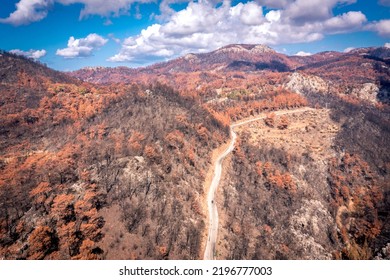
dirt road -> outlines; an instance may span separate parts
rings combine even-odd
[[[207,203],[209,212],[209,227],[208,234],[204,256],[204,260],[211,260],[215,259],[216,246],[218,230],[218,212],[216,203],[215,199],[216,191],[220,181],[222,172],[222,163],[225,157],[229,155],[233,151],[235,143],[237,136],[233,129],[236,127],[240,126],[256,121],[266,118],[266,115],[261,115],[261,116],[239,122],[231,125],[230,130],[231,139],[228,147],[221,155],[217,157],[214,167],[214,173],[209,190],[207,199]],[[307,111],[315,110],[307,107],[294,110],[287,110],[274,112],[276,116],[295,113],[299,113]]]

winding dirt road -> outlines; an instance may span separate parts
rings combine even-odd
[[[225,157],[229,155],[233,151],[235,142],[237,137],[236,133],[232,130],[236,127],[240,126],[256,121],[264,119],[267,115],[262,115],[262,116],[232,124],[230,128],[231,141],[227,149],[216,159],[213,178],[210,186],[207,199],[207,203],[209,212],[209,227],[208,234],[204,256],[204,260],[211,260],[215,259],[216,245],[218,230],[218,213],[217,206],[215,201],[215,197],[216,191],[220,181],[222,172],[222,163]],[[294,110],[284,111],[280,111],[274,113],[278,116],[295,113],[299,113],[309,111],[314,109],[306,107]]]

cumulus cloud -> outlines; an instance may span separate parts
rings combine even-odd
[[[137,3],[144,3],[153,2],[153,0],[117,0],[113,1],[101,0],[20,0],[16,5],[16,10],[6,18],[0,19],[0,23],[8,23],[16,26],[28,24],[42,20],[46,17],[50,8],[55,3],[59,3],[63,5],[79,4],[83,5],[80,14],[80,19],[87,17],[89,15],[99,15],[105,17],[117,16],[127,14],[132,4]]]
[[[281,8],[285,7],[289,4],[295,1],[293,0],[257,0],[257,2],[261,5],[265,6],[269,8]]]
[[[386,48],[390,48],[390,43],[385,43],[384,46]]]
[[[321,0],[297,0],[290,3],[283,12],[286,18],[290,19],[293,22],[299,24],[303,24],[307,22],[315,22],[322,21],[328,19],[332,17],[332,9],[338,4],[350,4],[356,2],[356,0],[329,0],[325,1]]]
[[[80,13],[80,18],[83,18],[89,15],[98,15],[106,17],[124,15],[122,14],[127,14],[132,4],[137,3],[145,3],[152,2],[152,0],[117,0],[113,1],[101,0],[55,0],[55,1],[65,5],[76,4],[83,4],[84,6]]]
[[[169,19],[169,17],[173,15],[176,11],[172,8],[171,7],[172,4],[182,3],[187,2],[189,2],[189,0],[162,0],[159,6],[160,12],[162,14],[158,15],[155,15],[156,18],[160,20],[164,20]]]
[[[47,52],[44,49],[40,50],[32,50],[32,49],[28,51],[23,51],[19,49],[13,49],[15,50],[11,50],[8,52],[13,53],[19,55],[23,55],[23,56],[37,60],[45,56]]]
[[[390,37],[390,20],[386,19],[387,20],[381,20],[377,22],[371,23],[367,26],[367,29],[370,30],[375,31],[381,36],[386,37]]]
[[[241,22],[247,25],[257,25],[262,23],[263,21],[263,12],[262,7],[253,2],[250,2],[245,5],[241,4],[238,4],[243,6],[241,9],[240,14],[240,18]]]
[[[84,38],[76,39],[72,36],[68,40],[67,48],[62,49],[58,49],[56,52],[57,55],[67,58],[87,57],[92,55],[93,51],[101,47],[107,43],[109,39],[106,39],[97,34],[93,33]]]
[[[309,56],[313,54],[309,52],[300,51],[297,53],[293,55],[298,56]]]
[[[34,22],[39,21],[46,17],[48,10],[51,5],[53,1],[51,0],[20,0],[16,5],[16,10],[12,13],[6,18],[0,19],[0,23],[4,23],[11,24],[16,26],[28,24]]]
[[[108,60],[117,62],[128,61],[134,61],[143,57],[170,58],[190,52],[196,52],[209,51],[225,45],[235,43],[264,44],[273,45],[287,43],[300,43],[320,40],[327,34],[333,34],[347,32],[361,29],[367,20],[364,14],[360,12],[350,12],[336,16],[332,15],[331,9],[336,5],[342,3],[346,4],[355,2],[355,0],[334,0],[324,1],[320,0],[272,1],[275,5],[285,3],[289,4],[283,9],[272,10],[265,13],[263,8],[259,3],[266,5],[267,1],[240,3],[233,6],[230,1],[224,1],[220,6],[211,1],[190,2],[185,9],[172,13],[162,24],[154,24],[142,30],[140,34],[127,38],[123,41],[121,51]],[[315,18],[305,12],[309,11],[316,14]],[[298,12],[297,7],[307,10]],[[321,9],[322,5],[326,9]],[[311,4],[314,1],[316,5]]]
[[[338,16],[330,18],[331,19],[326,20],[324,24],[325,30],[332,34],[345,32],[348,31],[352,31],[356,29],[360,29],[362,26],[367,20],[366,16],[363,13],[359,12],[349,12]]]

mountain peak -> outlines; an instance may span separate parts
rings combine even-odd
[[[275,53],[275,51],[271,48],[265,45],[247,44],[233,44],[222,47],[216,50],[215,53],[227,53],[231,52],[236,53],[251,53],[255,54],[264,53]]]
[[[191,53],[184,55],[182,58],[185,60],[192,62],[194,62],[198,60],[198,58],[195,54]]]

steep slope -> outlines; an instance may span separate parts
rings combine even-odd
[[[1,127],[0,158],[0,257],[8,259],[195,259],[201,256],[200,250],[203,236],[205,215],[201,206],[204,176],[208,168],[210,151],[222,142],[227,136],[227,129],[207,111],[190,99],[182,97],[179,93],[166,86],[159,84],[151,86],[136,85],[109,87],[99,87],[85,83],[68,83],[72,78],[57,79],[51,70],[27,60],[6,55],[6,64],[23,68],[25,63],[42,69],[46,76],[46,82],[37,87],[21,84],[19,80],[5,84],[9,91],[3,91],[0,118]],[[39,97],[34,106],[28,106],[23,97],[27,90],[29,95]],[[42,78],[25,71],[25,79],[29,81]]]
[[[309,74],[318,76],[330,82],[337,92],[373,102],[379,101],[384,102],[390,102],[390,49],[386,48],[363,48],[361,49],[356,49],[348,53],[340,55],[333,55],[328,59],[317,61],[312,61],[305,65],[296,69]]]
[[[0,52],[0,90],[2,94],[0,96],[0,104],[2,107],[1,115],[5,114],[10,115],[18,113],[27,108],[36,108],[39,104],[40,100],[47,94],[46,90],[51,86],[56,84],[73,85],[77,86],[82,84],[82,82],[63,73],[50,69],[43,65],[21,56],[5,52]]]
[[[28,58],[19,55],[6,52],[0,50],[0,80],[2,85],[7,84],[17,84],[25,75],[31,81],[35,80],[40,81],[44,81],[44,77],[52,82],[67,83],[77,83],[77,80],[63,73],[49,68],[45,65]]]
[[[280,117],[271,115],[263,121],[259,121],[237,129],[237,144],[230,161],[226,164],[224,180],[219,187],[219,193],[216,200],[221,217],[218,245],[216,249],[218,259],[352,259],[389,258],[388,243],[390,204],[389,168],[390,152],[385,143],[389,136],[388,112],[375,112],[339,101],[330,109],[321,109]]]

